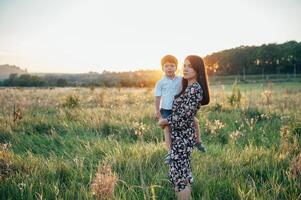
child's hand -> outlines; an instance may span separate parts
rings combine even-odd
[[[160,112],[156,112],[155,118],[158,120],[162,117]]]
[[[206,152],[207,150],[205,146],[204,146],[202,142],[198,142],[200,143],[196,143],[196,146],[198,150],[202,152]]]

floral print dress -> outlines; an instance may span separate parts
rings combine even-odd
[[[177,191],[183,190],[189,184],[193,183],[190,161],[191,154],[196,142],[195,130],[194,121],[194,117],[201,105],[201,101],[203,97],[203,91],[199,83],[195,82],[187,87],[184,93],[179,97],[174,100],[172,109],[172,113],[167,119],[170,128],[171,134],[171,159],[169,173],[169,177],[173,185]]]

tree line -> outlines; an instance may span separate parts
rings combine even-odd
[[[224,50],[204,57],[204,60],[207,70],[209,76],[213,75],[225,75],[268,74],[294,74],[301,73],[301,42],[291,41],[281,44],[266,44],[259,46],[241,46],[236,48]],[[48,74],[41,76],[26,74],[19,75],[17,74],[11,74],[8,79],[0,82],[0,86],[10,86],[31,87],[29,86],[39,87],[48,86],[46,87],[89,86],[118,87],[153,87],[157,81],[161,78],[163,74],[161,70],[138,70],[140,71],[128,72],[113,72],[105,71],[101,73],[93,72],[82,74]]]
[[[5,81],[0,82],[0,86],[11,87],[71,87],[82,86],[87,87],[91,86],[110,87],[153,87],[157,81],[162,77],[162,71],[156,70],[142,70],[134,72],[111,72],[105,71],[102,73],[71,74],[65,75],[56,75],[52,74],[50,75],[41,76],[26,74],[19,75],[17,74],[11,74],[8,79],[3,80]]]
[[[209,75],[215,74],[218,75],[227,75],[250,74],[274,74],[301,73],[301,42],[289,41],[282,44],[266,44],[259,46],[242,46],[235,48],[224,50],[204,57],[204,61]]]

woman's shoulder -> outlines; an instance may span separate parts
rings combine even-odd
[[[203,90],[200,83],[196,82],[197,83],[194,83],[191,85],[190,94],[189,93],[190,96],[195,98],[195,99],[198,103],[198,109],[200,108],[202,97],[203,99]]]
[[[190,90],[192,93],[199,92],[203,91],[202,90],[202,89],[201,85],[197,82],[196,82],[192,84]]]
[[[201,88],[201,84],[200,86],[199,82],[195,82],[190,86],[197,88]]]

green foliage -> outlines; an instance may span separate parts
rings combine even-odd
[[[228,98],[228,100],[231,106],[235,107],[239,107],[240,105],[241,97],[241,93],[237,83],[237,81],[236,79],[232,86],[232,93]]]
[[[19,76],[16,74],[11,74],[8,79],[4,80],[2,84],[4,86],[14,86],[27,87],[31,86],[35,87],[44,86],[46,85],[46,83],[44,79],[38,76],[26,74],[23,74]]]
[[[225,50],[208,55],[204,59],[209,74],[227,75],[244,74],[260,74],[264,73],[268,74],[291,73],[301,73],[301,42],[290,41],[282,44],[266,44],[259,46],[242,46],[235,48]]]
[[[80,101],[79,97],[75,94],[71,94],[73,95],[68,95],[65,99],[62,105],[64,106],[62,107],[73,108],[78,108],[80,105]]]
[[[60,87],[64,87],[68,85],[68,84],[67,80],[63,78],[60,78],[56,80],[56,86]]]

